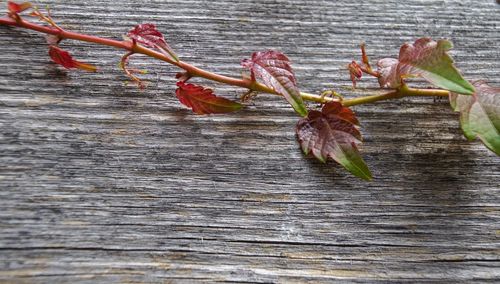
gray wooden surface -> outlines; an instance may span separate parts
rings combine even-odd
[[[280,98],[261,96],[244,110],[234,114],[215,116],[196,116],[180,105],[174,95],[176,69],[140,56],[132,61],[136,66],[150,69],[148,90],[142,92],[123,83],[126,79],[116,67],[122,52],[108,48],[72,42],[63,43],[78,58],[102,66],[98,74],[67,72],[50,62],[42,35],[0,26],[0,275],[0,283],[118,283],[155,282],[178,283],[209,282],[309,283],[352,282],[500,282],[500,160],[478,142],[468,143],[459,130],[458,115],[450,110],[446,101],[420,98],[356,107],[366,141],[361,151],[376,177],[370,184],[357,179],[332,162],[325,166],[302,155],[294,138],[294,128],[297,118],[289,106]],[[356,97],[363,92],[350,93],[345,65],[354,58],[359,58],[358,43],[365,41],[372,59],[397,55],[399,45],[422,36],[451,39],[456,47],[452,53],[467,78],[483,78],[500,86],[500,6],[494,1],[392,0],[365,1],[281,0],[237,1],[218,0],[204,1],[65,1],[39,1],[52,7],[55,18],[66,28],[116,39],[137,23],[155,22],[184,60],[226,75],[239,75],[239,61],[255,51],[271,48],[285,52],[292,59],[302,90],[312,92],[333,88]],[[229,98],[237,98],[243,91],[231,87],[209,84]],[[376,81],[368,79],[359,84],[363,88],[376,86]]]

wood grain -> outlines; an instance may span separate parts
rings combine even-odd
[[[500,170],[498,158],[477,142],[468,143],[459,130],[458,117],[443,99],[415,98],[356,107],[366,141],[361,151],[377,179],[369,183],[358,180],[333,163],[325,165],[303,156],[295,140],[294,129],[297,118],[289,106],[278,98],[262,96],[237,114],[210,116],[195,116],[178,103],[174,95],[176,69],[140,56],[131,61],[136,67],[149,69],[149,88],[143,92],[124,84],[125,78],[117,68],[121,51],[74,42],[63,43],[79,59],[101,66],[98,74],[64,71],[50,62],[42,35],[0,26],[0,238],[0,283],[135,283],[139,282],[176,283],[230,283],[435,282],[463,283],[500,281]],[[483,78],[499,86],[500,6],[495,1],[397,0],[381,1],[264,0],[252,1],[196,0],[152,1],[38,1],[52,6],[54,17],[69,29],[117,39],[137,23],[154,22],[183,59],[200,67],[237,77],[241,70],[238,62],[255,51],[271,48],[283,51],[292,59],[302,91],[317,92],[334,87],[352,97],[364,92],[350,93],[345,64],[359,57],[358,44],[365,41],[372,59],[397,55],[399,45],[419,37],[448,38],[455,42],[454,57],[467,79]],[[244,90],[212,84],[220,95],[236,99]],[[359,84],[363,89],[376,86],[375,80],[367,79]]]

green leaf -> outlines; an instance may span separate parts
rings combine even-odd
[[[381,60],[377,63],[380,75],[379,80],[381,86],[385,87],[398,88],[401,84],[401,78],[410,75],[416,75],[424,78],[438,87],[454,92],[466,95],[472,95],[475,91],[473,86],[466,80],[462,76],[453,64],[453,60],[447,52],[453,47],[452,43],[447,40],[442,40],[434,41],[429,38],[420,38],[412,44],[405,44],[401,47],[398,60],[385,58]]]
[[[337,102],[329,102],[323,106],[322,111],[313,110],[309,112],[308,116],[300,120],[297,124],[296,131],[297,137],[303,151],[306,155],[310,153],[323,163],[330,157],[356,176],[366,180],[371,180],[372,176],[366,164],[361,157],[356,145],[361,143],[362,138],[358,128],[359,123],[354,114],[349,108],[343,107],[341,103]]]
[[[477,136],[491,150],[500,156],[500,88],[496,87],[492,87],[483,81],[478,81],[473,83],[475,87],[476,91],[472,96],[466,96],[454,93],[450,93],[450,104],[454,110],[461,113],[460,118],[461,127],[467,139],[474,140]]]
[[[426,79],[437,86],[448,90],[462,94],[471,95],[474,93],[474,87],[466,80],[462,77],[458,70],[454,67],[452,58],[447,53],[453,46],[451,42],[447,40],[442,40],[434,41],[428,38],[422,38],[417,40],[414,44],[406,44],[401,47],[399,57],[399,61],[403,64],[407,64],[420,70],[419,74]]]

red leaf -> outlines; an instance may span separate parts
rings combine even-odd
[[[241,109],[242,105],[236,102],[214,95],[212,90],[197,85],[186,83],[181,81],[177,83],[178,88],[176,91],[176,95],[180,102],[193,110],[194,113],[201,114],[224,113],[235,111]]]
[[[454,65],[452,58],[448,55],[447,51],[452,48],[452,42],[445,40],[434,41],[429,38],[420,38],[412,44],[405,44],[400,48],[399,59],[384,58],[377,63],[379,74],[379,82],[382,87],[398,88],[402,83],[402,79],[406,76],[420,76],[438,87],[455,92],[470,95],[474,93],[474,87],[466,80],[461,75]]]
[[[76,68],[79,69],[85,70],[91,72],[95,72],[98,70],[95,66],[74,60],[70,54],[66,51],[65,51],[54,45],[49,46],[49,54],[52,60],[56,63],[68,69]]]
[[[32,4],[28,2],[26,2],[19,4],[16,3],[11,1],[7,1],[8,6],[8,10],[13,13],[20,13],[32,7]]]
[[[307,117],[299,120],[296,130],[298,140],[305,154],[311,153],[320,161],[325,162],[330,157],[344,167],[353,174],[366,180],[371,180],[372,176],[367,166],[360,155],[356,145],[361,143],[362,137],[357,127],[359,123],[353,112],[348,107],[343,107],[341,103],[337,102],[329,102],[323,106],[321,111],[314,110],[310,111]]]
[[[145,23],[147,24],[142,24],[138,25],[127,33],[128,37],[147,47],[154,48],[159,50],[166,55],[173,58],[177,61],[179,60],[177,56],[170,46],[166,42],[162,33],[158,31],[155,25],[150,23]]]
[[[288,58],[282,53],[271,50],[263,52],[254,52],[251,59],[246,59],[242,61],[242,66],[249,69],[251,72],[252,80],[261,79],[266,86],[272,89],[284,97],[301,116],[307,116],[307,111],[297,86],[296,79]]]

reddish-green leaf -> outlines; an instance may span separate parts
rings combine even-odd
[[[193,110],[194,113],[201,114],[224,113],[232,112],[241,109],[242,105],[236,102],[214,95],[212,90],[196,85],[181,81],[177,83],[178,88],[176,91],[176,95],[180,102]]]
[[[358,129],[359,123],[353,112],[348,107],[343,107],[341,103],[337,102],[329,102],[323,106],[322,111],[313,110],[309,112],[308,116],[299,120],[296,130],[298,140],[305,154],[312,153],[319,161],[326,162],[328,156],[343,166],[354,175],[366,180],[371,180],[372,176],[366,164],[361,157],[357,148],[357,144],[360,144],[362,139],[361,134]]]
[[[398,75],[398,70],[399,60],[392,58],[385,58],[378,61],[377,64],[379,75],[378,80],[381,87],[398,88],[401,84],[401,78],[399,73]]]
[[[26,2],[19,4],[12,1],[7,1],[8,10],[13,13],[20,13],[32,7],[32,5],[30,2]]]
[[[268,87],[272,89],[284,97],[290,103],[297,113],[304,117],[308,113],[299,91],[294,73],[292,69],[290,61],[283,53],[271,50],[261,52],[254,52],[251,59],[246,59],[242,61],[242,66],[249,69],[251,73],[252,80],[260,79]]]
[[[477,136],[487,147],[498,155],[500,155],[500,88],[490,86],[483,81],[478,81],[473,83],[475,87],[476,92],[471,96],[460,95],[455,93],[450,93],[450,101],[452,108],[456,111],[461,113],[460,117],[461,127],[466,137],[470,140],[474,140]]]
[[[56,63],[68,69],[76,68],[91,72],[96,72],[98,68],[92,65],[74,60],[70,54],[66,51],[65,51],[54,45],[49,46],[49,54],[52,60]]]
[[[177,61],[179,60],[177,56],[171,47],[166,42],[162,33],[158,31],[155,25],[150,23],[145,23],[147,24],[142,24],[138,25],[127,33],[127,37],[128,37],[147,47],[155,48],[157,49],[166,55],[172,58]]]
[[[442,40],[434,41],[429,38],[420,38],[412,44],[405,44],[401,47],[398,60],[387,58],[380,60],[377,64],[380,75],[379,82],[382,87],[398,88],[401,84],[401,79],[407,76],[417,75],[422,77],[438,87],[461,94],[470,95],[474,93],[474,87],[466,80],[462,76],[453,64],[453,60],[447,53],[453,46],[451,42],[447,40]]]

